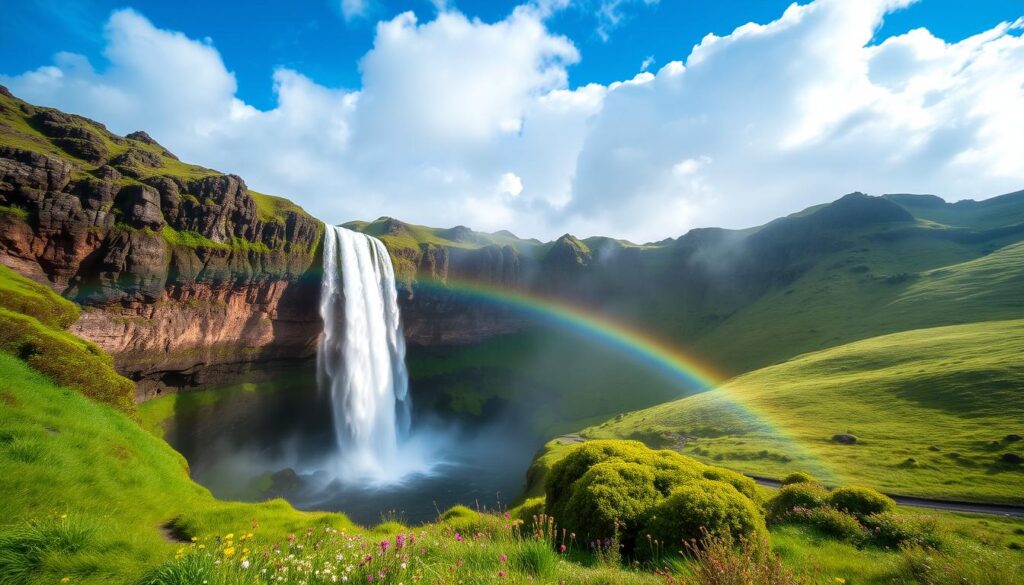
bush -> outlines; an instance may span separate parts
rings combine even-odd
[[[895,502],[890,498],[871,488],[853,486],[837,488],[828,495],[828,503],[839,510],[843,510],[860,517],[887,512],[890,512],[895,509]]]
[[[656,489],[666,496],[672,488],[690,479],[698,478],[707,466],[697,461],[668,450],[654,451],[637,441],[619,440],[595,440],[576,446],[558,462],[553,465],[545,481],[546,511],[560,520],[565,515],[567,502],[572,496],[573,486],[590,468],[599,463],[611,460],[640,464],[650,468],[654,475]]]
[[[835,509],[829,505],[813,509],[797,508],[789,512],[781,521],[809,526],[825,534],[847,542],[860,543],[867,535],[867,531],[857,518],[848,513]]]
[[[623,542],[630,546],[635,543],[639,527],[647,524],[651,510],[668,498],[675,498],[674,512],[680,512],[684,496],[675,496],[678,490],[684,488],[707,490],[714,502],[706,505],[728,509],[728,513],[694,511],[671,520],[681,526],[691,526],[686,535],[670,536],[673,541],[683,537],[700,537],[699,529],[703,524],[717,531],[721,522],[734,522],[739,534],[749,532],[747,524],[764,526],[764,522],[755,503],[759,494],[753,481],[735,472],[710,466],[668,450],[652,450],[637,441],[602,440],[585,443],[573,448],[564,458],[553,465],[546,482],[546,510],[564,528],[586,541],[610,537],[616,532],[616,523]],[[751,510],[754,519],[747,518]]]
[[[757,489],[756,483],[750,478],[739,473],[727,469],[714,467],[709,467],[703,471],[702,476],[706,479],[728,483],[753,502],[760,502],[760,495]]]
[[[929,517],[918,517],[894,514],[890,512],[885,512],[864,517],[862,521],[867,528],[872,542],[878,546],[897,547],[907,545],[931,548],[936,549],[942,547],[942,540],[938,533],[935,521]]]
[[[607,461],[593,466],[574,484],[572,494],[559,521],[562,526],[587,541],[612,536],[617,520],[624,536],[632,536],[649,511],[663,497],[654,485],[655,475],[649,467],[636,463],[617,461]]]
[[[794,472],[789,474],[780,481],[781,485],[784,486],[802,483],[820,483],[811,475],[804,472]]]
[[[777,494],[768,501],[767,506],[770,520],[780,519],[796,508],[813,509],[824,505],[829,495],[822,485],[811,483],[797,483],[782,487]]]
[[[729,484],[710,480],[695,480],[678,488],[651,510],[650,517],[639,539],[653,538],[669,546],[682,547],[683,543],[706,537],[754,540],[762,539],[767,535],[764,518],[752,501]],[[637,550],[644,550],[639,541]]]
[[[518,506],[509,511],[512,518],[528,523],[534,516],[539,516],[545,512],[545,497],[535,497],[528,499]]]

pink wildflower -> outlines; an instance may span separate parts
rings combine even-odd
[[[560,552],[564,553],[567,549],[566,545],[565,544],[561,544],[559,548]]]
[[[390,546],[390,542],[387,540],[383,540],[380,542],[380,546],[382,550],[382,552],[386,552]]]
[[[463,537],[460,533],[456,532],[455,535],[455,539],[457,542],[461,542],[463,541]]]
[[[501,553],[499,558],[501,563],[503,563],[503,564],[507,562],[507,556],[503,553]]]

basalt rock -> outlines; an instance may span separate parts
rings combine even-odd
[[[187,174],[175,174],[174,157],[145,133],[137,132],[123,138],[110,133],[99,123],[53,110],[33,106],[3,93],[0,106],[8,115],[19,115],[46,139],[0,123],[1,136],[17,135],[18,140],[0,142],[0,261],[83,305],[82,317],[70,329],[76,334],[91,340],[112,354],[119,370],[137,381],[140,399],[160,392],[213,384],[257,367],[291,367],[312,358],[321,327],[317,313],[319,250],[322,224],[298,209],[261,216],[255,198],[241,178],[191,166]]]

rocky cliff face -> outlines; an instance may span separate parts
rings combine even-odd
[[[119,138],[94,121],[23,103],[0,91],[0,262],[47,284],[84,306],[83,315],[71,329],[113,354],[120,372],[138,381],[140,398],[168,389],[216,383],[218,377],[255,367],[280,366],[312,358],[321,327],[314,302],[319,290],[319,245],[323,225],[289,202],[249,191],[241,178],[182,163],[143,132]]]

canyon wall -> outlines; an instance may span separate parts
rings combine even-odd
[[[214,385],[246,369],[266,371],[310,362],[321,327],[316,302],[319,292],[319,245],[323,225],[287,200],[251,193],[241,178],[182,163],[142,131],[120,138],[92,120],[26,104],[3,91],[0,100],[0,263],[46,284],[83,306],[82,316],[71,331],[95,342],[114,356],[118,371],[137,381],[139,399],[174,388]]]

